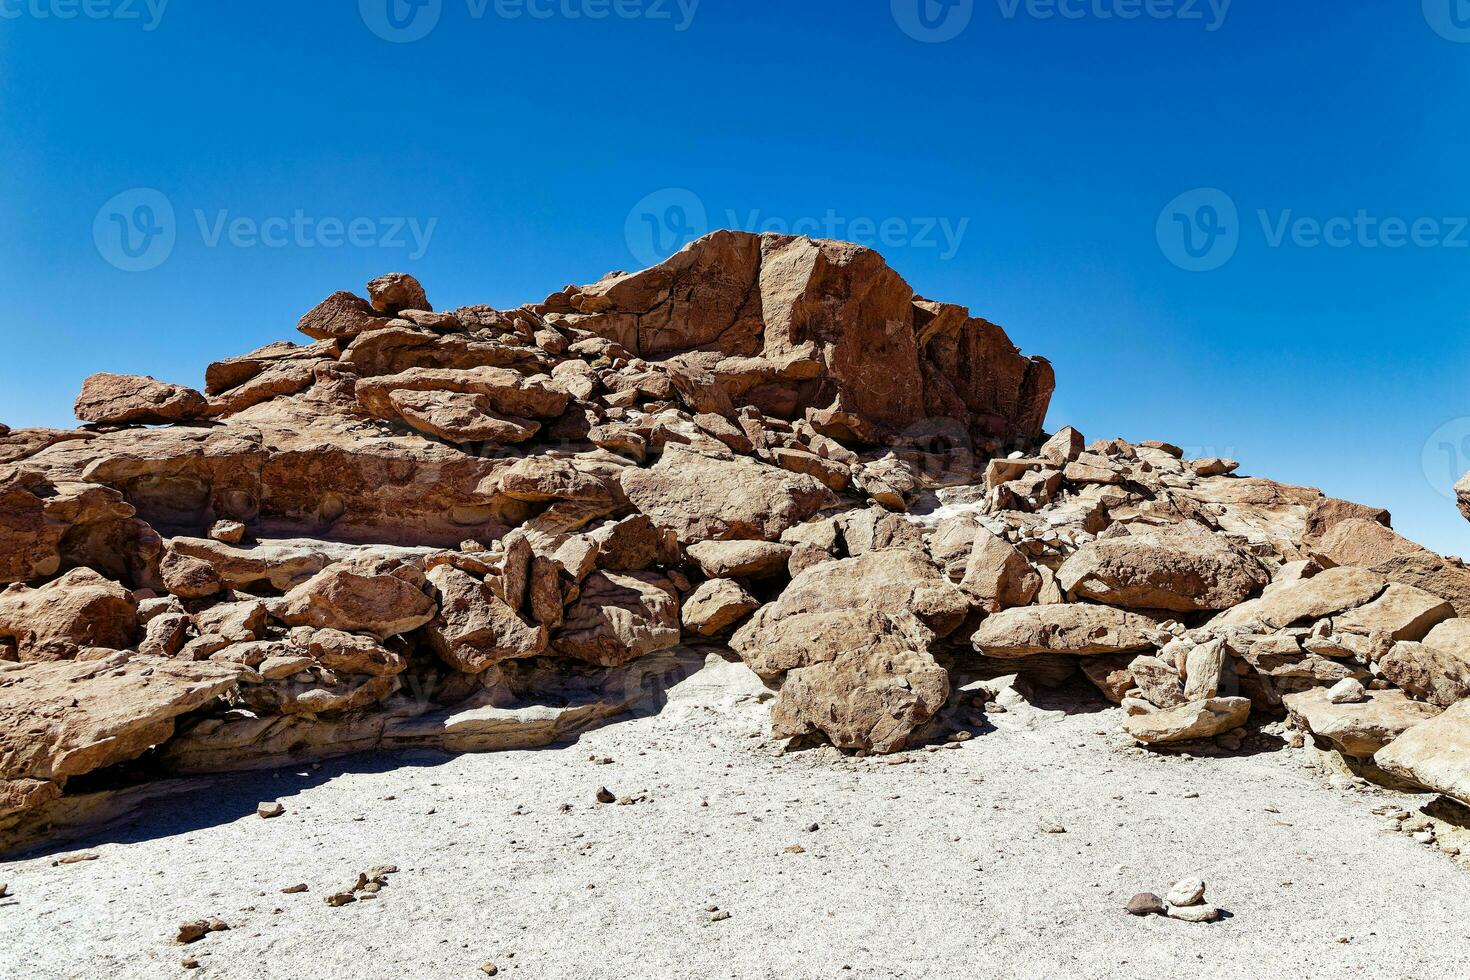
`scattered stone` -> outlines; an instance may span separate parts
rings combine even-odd
[[[600,804],[611,804],[617,802],[617,797],[609,790],[605,787],[599,787],[595,794],[595,801]]]
[[[1171,906],[1182,907],[1196,905],[1203,901],[1206,889],[1206,883],[1201,879],[1196,877],[1181,879],[1170,886],[1166,896],[1167,901]]]
[[[1220,910],[1215,906],[1208,904],[1197,904],[1183,907],[1171,906],[1168,910],[1167,914],[1169,918],[1192,923],[1207,923],[1217,921],[1220,916]]]
[[[285,808],[280,802],[264,802],[259,804],[256,811],[258,816],[262,818],[272,818],[282,816],[285,812]]]
[[[1128,902],[1126,908],[1128,913],[1137,916],[1144,916],[1154,914],[1166,914],[1167,907],[1163,899],[1156,894],[1149,892],[1141,892],[1134,895]]]

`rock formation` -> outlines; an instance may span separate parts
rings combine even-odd
[[[1282,716],[1365,773],[1415,782],[1470,802],[1465,699],[1470,692],[1470,569],[1395,535],[1384,512],[1269,480],[1236,476],[1234,460],[1188,460],[1166,442],[1087,441],[1076,429],[1041,432],[1054,380],[1047,361],[1021,355],[998,327],[957,307],[920,298],[871,249],[797,237],[715,232],[650,270],[615,274],[516,309],[433,310],[421,284],[399,272],[327,298],[297,324],[311,344],[278,343],[209,365],[202,392],[140,376],[95,375],[82,386],[78,431],[0,428],[0,723],[0,847],[40,831],[65,794],[146,778],[288,764],[327,755],[417,745],[464,751],[543,744],[657,699],[681,675],[681,643],[724,643],[773,689],[772,732],[862,752],[892,752],[939,736],[962,677],[1022,673],[1046,683],[1085,678],[1126,712],[1125,731],[1144,744],[1238,743],[1248,724]]]

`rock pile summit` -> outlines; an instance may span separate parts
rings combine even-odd
[[[1367,777],[1430,788],[1470,804],[1470,611],[1470,569],[1397,536],[1383,511],[1236,472],[1234,460],[1190,459],[1166,442],[1087,441],[1074,429],[1042,433],[1055,378],[1047,360],[1021,354],[1001,329],[958,306],[921,299],[875,252],[848,243],[717,231],[647,271],[614,274],[521,308],[435,311],[417,280],[397,273],[328,297],[297,324],[311,343],[282,342],[208,365],[202,391],[143,377],[99,373],[81,386],[78,430],[0,429],[0,821],[0,848],[33,838],[115,789],[155,778],[284,765],[348,752],[422,746],[462,752],[547,744],[630,710],[656,710],[684,643],[727,647],[770,687],[772,734],[878,754],[953,735],[953,712],[983,710],[999,676],[1090,683],[1126,711],[1125,730],[1141,743],[1240,745],[1256,725],[1281,718]]]

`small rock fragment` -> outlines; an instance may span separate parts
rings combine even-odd
[[[1170,908],[1167,913],[1168,917],[1182,921],[1199,923],[1212,922],[1219,918],[1220,912],[1217,907],[1207,904],[1198,904],[1196,905],[1180,907],[1176,906]]]
[[[1179,880],[1170,887],[1167,893],[1167,901],[1171,906],[1188,907],[1201,903],[1204,897],[1206,886],[1205,882],[1196,876]]]
[[[285,813],[285,808],[280,802],[263,802],[258,804],[257,811],[258,816],[265,819],[281,816]]]
[[[599,787],[595,795],[596,802],[602,804],[611,804],[616,802],[616,796],[609,790],[605,787]]]
[[[1152,914],[1163,914],[1167,912],[1167,907],[1163,899],[1155,893],[1147,892],[1141,892],[1134,895],[1127,904],[1126,909],[1128,913],[1137,916],[1144,916]]]

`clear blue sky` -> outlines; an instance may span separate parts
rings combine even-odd
[[[379,0],[249,0],[0,0],[0,351],[0,420],[13,425],[71,425],[70,401],[88,372],[139,372],[197,385],[208,360],[292,335],[297,316],[329,292],[399,268],[420,276],[437,306],[518,304],[639,261],[676,232],[728,225],[810,230],[874,242],[921,293],[962,303],[1004,325],[1023,349],[1052,357],[1060,379],[1050,424],[1074,423],[1089,437],[1166,438],[1202,454],[1234,455],[1248,471],[1391,507],[1399,529],[1443,551],[1470,555],[1470,528],[1445,494],[1451,473],[1470,469],[1470,155],[1470,3],[1465,0],[1214,0],[956,0],[800,0],[536,0],[430,0],[421,8]]]

